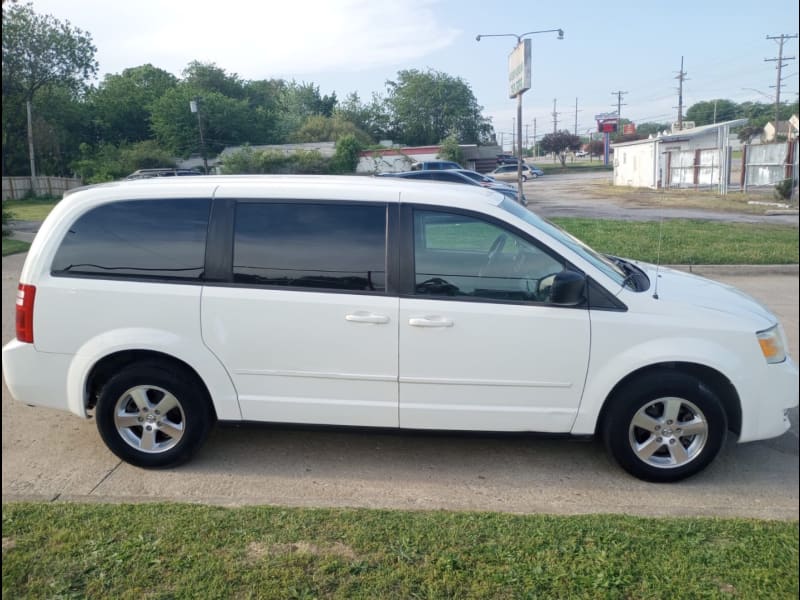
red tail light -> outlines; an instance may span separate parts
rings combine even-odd
[[[20,283],[18,287],[16,302],[16,337],[20,342],[33,343],[33,314],[35,293],[36,289],[35,286]]]

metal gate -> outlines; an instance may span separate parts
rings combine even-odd
[[[798,177],[798,140],[794,141],[768,144],[748,145],[744,147],[743,167],[741,177],[741,184],[743,189],[772,186],[786,179],[793,179],[796,186]]]
[[[721,171],[720,164],[720,151],[716,148],[708,149],[686,150],[682,151],[674,150],[667,153],[668,188],[687,188],[692,187],[697,188],[718,186]]]

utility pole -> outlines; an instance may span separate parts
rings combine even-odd
[[[530,124],[525,124],[525,149],[529,148],[529,130]]]
[[[575,110],[574,129],[574,133],[577,137],[578,133],[578,112],[580,112],[578,109],[578,99],[576,96],[575,105]]]
[[[553,104],[553,110],[552,114],[553,118],[553,134],[557,133],[558,117],[559,114],[556,110],[557,99],[554,99]]]
[[[620,128],[622,128],[621,115],[621,106],[623,106],[622,100],[622,96],[627,94],[629,92],[625,91],[619,90],[611,94],[617,96],[617,117]],[[619,133],[620,134],[624,133],[620,129]]]
[[[683,105],[683,83],[686,79],[687,73],[683,70],[684,64],[684,58],[682,55],[681,60],[681,68],[679,74],[675,78],[679,80],[679,86],[678,90],[679,94],[678,113],[678,127],[679,131],[682,130],[682,125],[683,119],[682,115]]]
[[[534,133],[534,137],[533,135],[534,143],[534,157],[538,157],[537,136],[537,121],[535,117],[533,123]]]
[[[783,57],[783,51],[784,41],[788,39],[794,39],[799,36],[796,34],[792,35],[782,34],[779,36],[766,36],[766,39],[779,40],[779,52],[777,58],[765,59],[765,62],[776,62],[777,78],[775,86],[771,86],[776,88],[775,99],[775,128],[777,136],[779,119],[780,105],[780,95],[782,84],[782,67],[788,65],[783,63],[784,60],[795,60],[795,57]]]
[[[202,122],[200,111],[200,97],[196,97],[190,101],[190,111],[197,114],[201,149],[204,167],[204,174],[208,175],[208,166],[207,155]]]

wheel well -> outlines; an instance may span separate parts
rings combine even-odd
[[[103,388],[110,378],[129,365],[146,360],[159,362],[163,364],[169,364],[177,370],[181,371],[194,378],[201,387],[210,406],[215,419],[216,414],[210,393],[203,380],[195,370],[188,364],[170,355],[154,351],[144,350],[126,350],[106,356],[94,365],[87,378],[85,392],[85,400],[87,409],[92,409],[96,404],[98,398]]]
[[[658,371],[670,371],[684,373],[694,377],[707,387],[719,398],[727,417],[729,429],[738,435],[740,434],[742,417],[740,399],[733,385],[728,378],[716,370],[706,366],[693,363],[672,362],[651,365],[640,369],[629,374],[615,385],[605,400],[596,425],[595,433],[599,434],[607,412],[618,390],[625,386],[635,379],[645,378]]]

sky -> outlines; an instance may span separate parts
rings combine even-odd
[[[437,70],[465,80],[508,148],[516,116],[516,100],[508,97],[508,56],[516,43],[516,37],[491,37],[476,41],[478,35],[564,29],[563,41],[554,32],[532,34],[533,86],[523,96],[523,136],[540,136],[554,130],[554,99],[558,130],[569,129],[583,135],[596,128],[595,115],[617,110],[618,91],[623,91],[621,116],[636,123],[677,121],[678,75],[684,57],[684,109],[699,101],[722,98],[734,101],[774,102],[778,63],[764,60],[778,57],[778,42],[766,37],[798,34],[798,3],[794,0],[674,0],[667,2],[612,0],[602,3],[586,0],[507,0],[495,3],[479,0],[308,0],[293,2],[269,0],[136,0],[33,0],[34,11],[67,21],[90,34],[97,49],[99,76],[148,63],[179,76],[190,61],[210,62],[245,79],[281,78],[317,84],[324,95],[335,92],[339,100],[356,91],[364,103],[376,92],[385,96],[386,84],[402,69]],[[784,43],[784,63],[781,99],[792,103],[798,96],[798,38]]]

